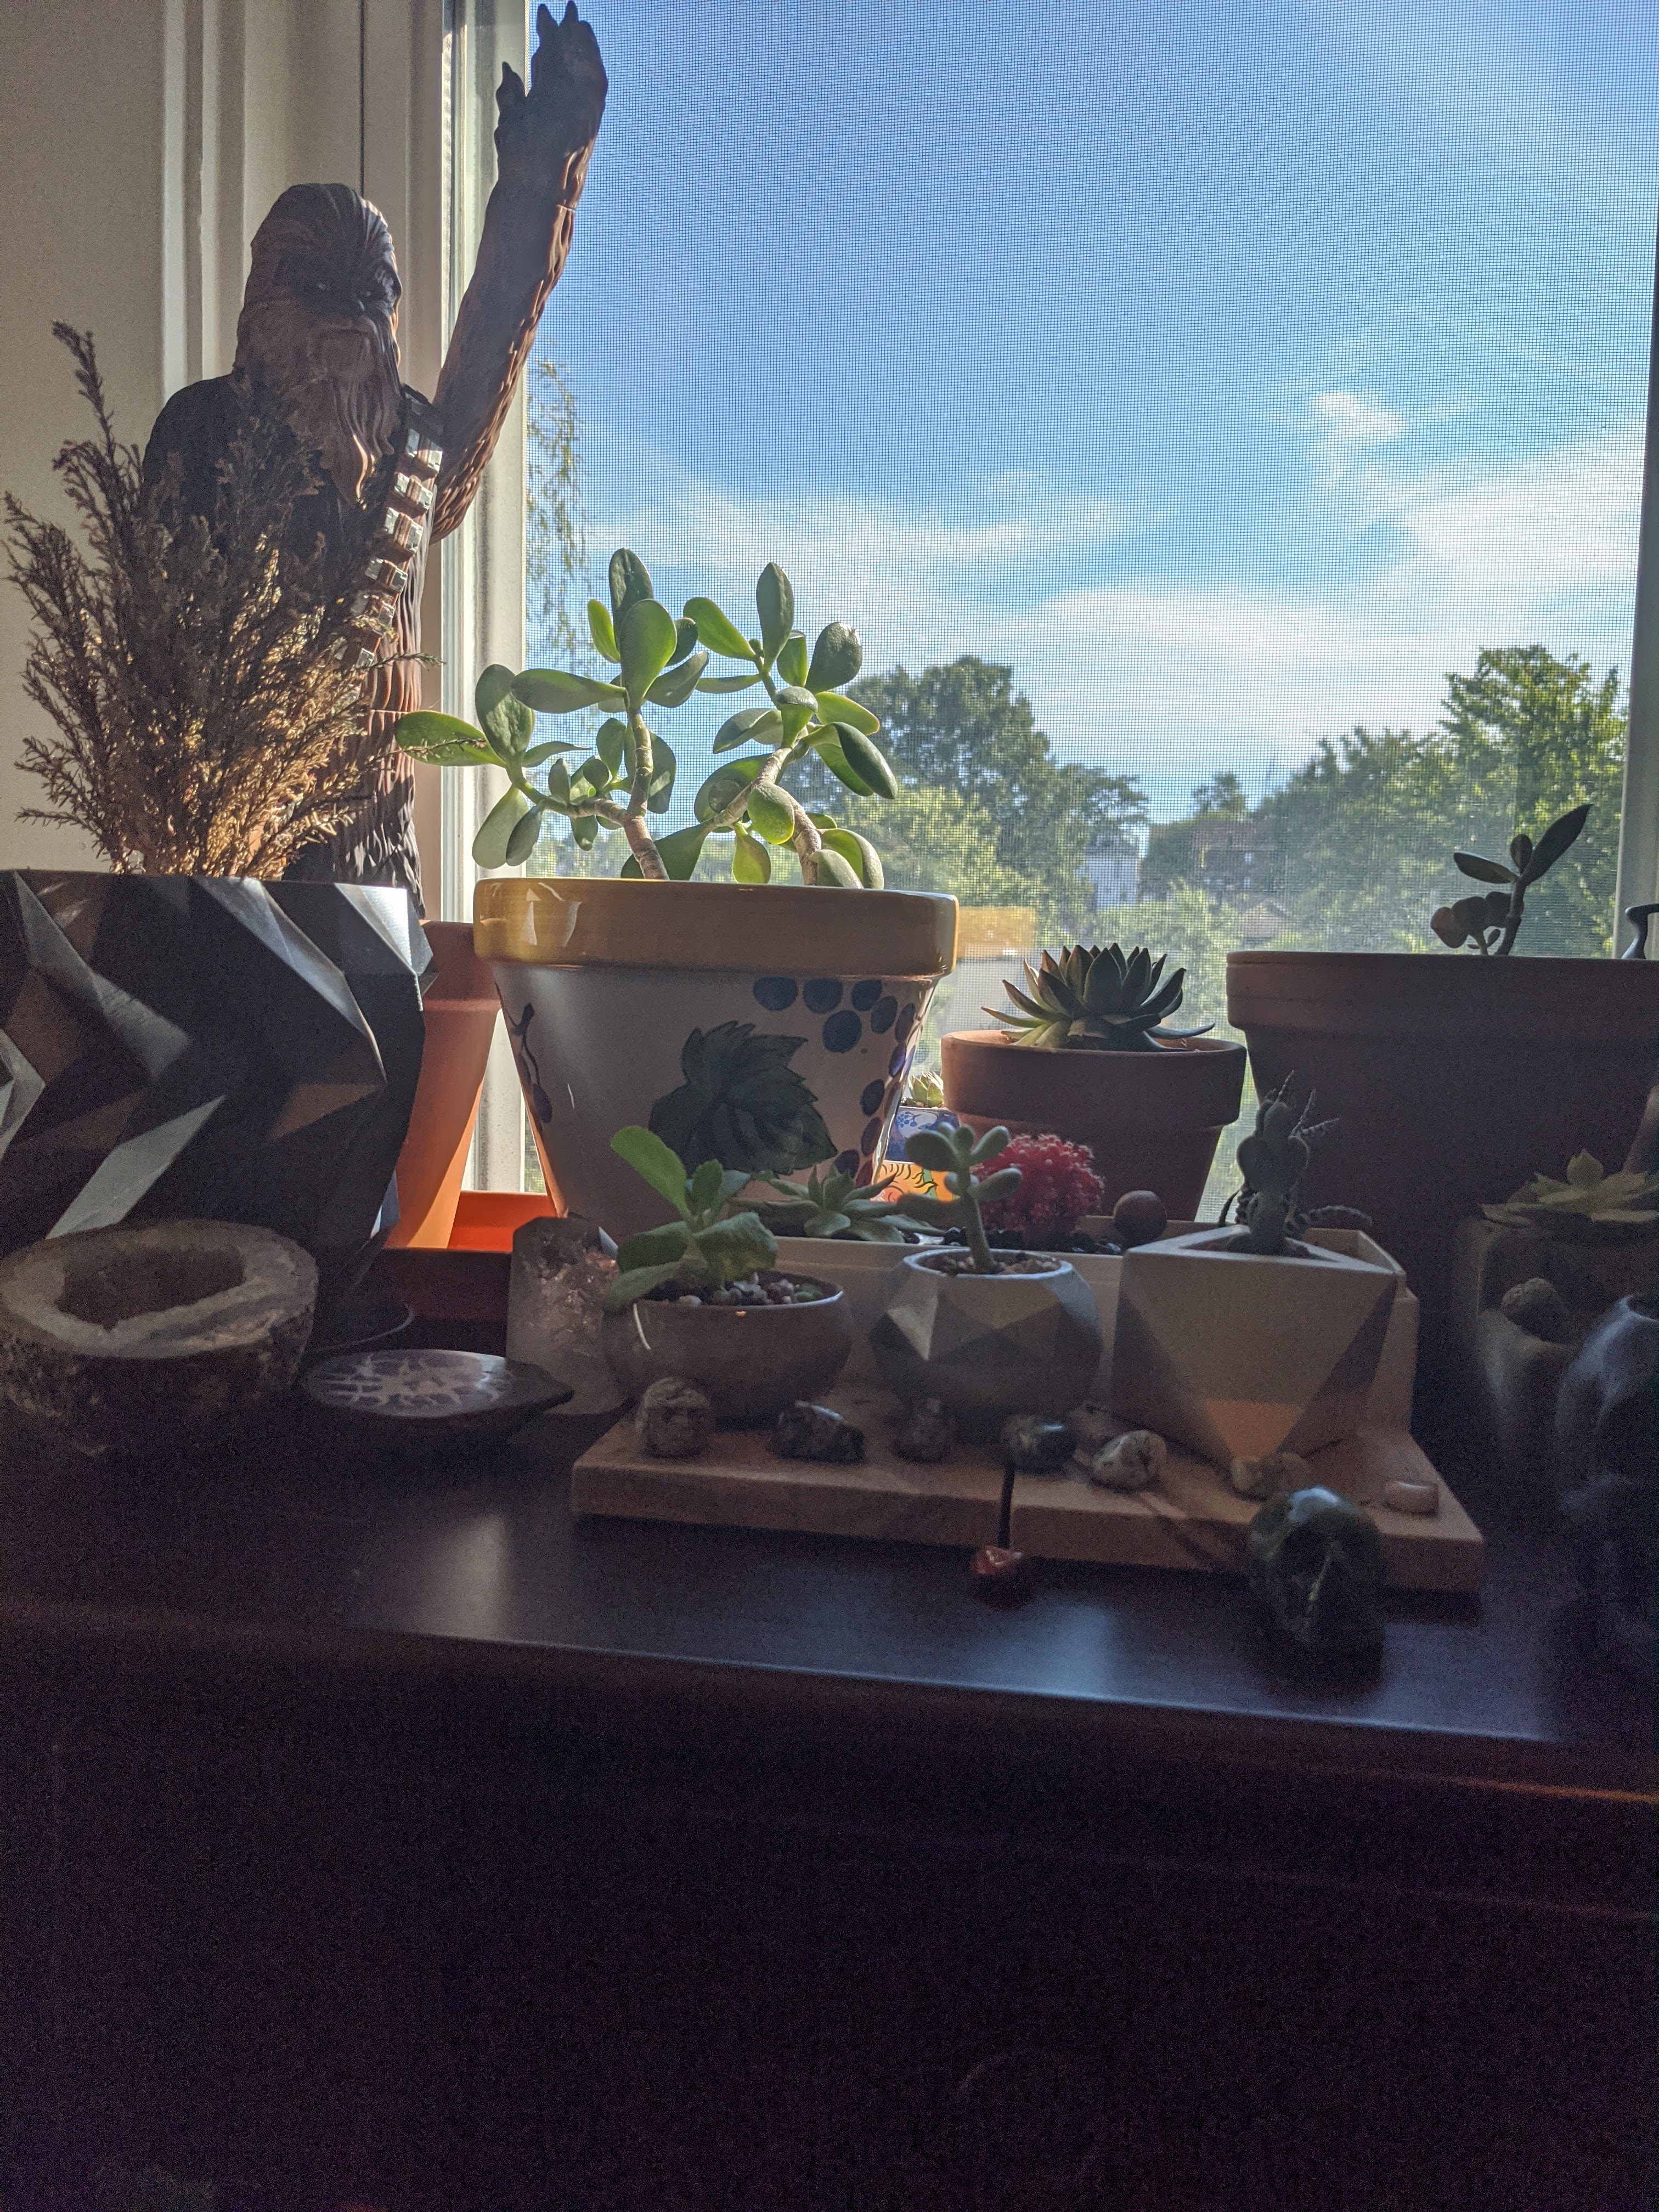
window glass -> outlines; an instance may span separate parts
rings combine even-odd
[[[1072,939],[1146,943],[1188,969],[1188,1018],[1221,1017],[1224,955],[1237,945],[1427,949],[1431,909],[1472,888],[1450,866],[1454,847],[1492,852],[1583,799],[1594,810],[1580,844],[1530,900],[1522,951],[1601,952],[1610,932],[1637,542],[1659,167],[1659,13],[1644,0],[1492,0],[1452,10],[1403,0],[837,0],[833,7],[732,0],[647,8],[592,0],[613,88],[568,271],[545,319],[532,369],[527,552],[531,659],[591,669],[582,605],[615,545],[635,548],[672,605],[705,592],[753,628],[751,588],[767,560],[788,570],[808,638],[831,618],[854,624],[901,798],[859,800],[823,775],[818,798],[878,845],[890,885],[952,890],[963,903],[963,966],[939,1018],[978,1027],[1021,954]],[[709,697],[672,716],[681,772],[669,825],[685,820],[730,702]],[[589,854],[547,839],[535,866],[616,872],[608,836]]]

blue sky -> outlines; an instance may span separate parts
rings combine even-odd
[[[612,88],[568,269],[542,326],[580,401],[592,567],[623,542],[646,558],[665,599],[708,590],[738,616],[766,558],[789,569],[808,635],[833,617],[859,627],[869,671],[975,653],[1010,663],[1059,752],[1139,776],[1166,817],[1212,769],[1234,768],[1252,789],[1353,722],[1431,723],[1447,670],[1470,667],[1480,646],[1535,642],[1627,666],[1659,176],[1659,9],[1645,0],[588,0]],[[668,720],[672,737],[719,720],[713,701]]]

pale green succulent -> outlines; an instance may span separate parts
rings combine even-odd
[[[906,1223],[898,1206],[885,1197],[898,1179],[890,1176],[860,1188],[852,1173],[834,1169],[825,1173],[814,1167],[804,1187],[771,1175],[761,1178],[780,1194],[781,1204],[766,1203],[757,1208],[761,1218],[775,1234],[885,1243],[903,1243]]]
[[[689,1175],[679,1156],[648,1129],[631,1125],[615,1133],[611,1147],[675,1209],[677,1218],[629,1239],[617,1254],[619,1272],[605,1293],[606,1309],[618,1311],[667,1283],[690,1292],[725,1286],[776,1261],[776,1239],[752,1210],[727,1216],[726,1208],[750,1180],[746,1171],[723,1170],[718,1160],[707,1160]]]
[[[1058,957],[1044,950],[1036,969],[1025,963],[1026,992],[1005,981],[1004,988],[1017,1010],[1012,1012],[983,1009],[1012,1031],[1011,1042],[1037,1048],[1152,1051],[1176,1045],[1214,1026],[1210,1022],[1177,1031],[1163,1025],[1182,1004],[1186,971],[1181,968],[1164,978],[1165,954],[1154,961],[1148,949],[1137,947],[1126,956],[1116,943],[1104,947],[1063,947]]]
[[[1565,1182],[1538,1175],[1500,1204],[1487,1204],[1483,1209],[1486,1218],[1502,1225],[1531,1228],[1563,1240],[1575,1242],[1620,1242],[1652,1235],[1659,1224],[1659,1177],[1625,1171],[1605,1174],[1600,1163],[1585,1150],[1569,1160]]]

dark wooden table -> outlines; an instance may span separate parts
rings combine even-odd
[[[1595,1664],[1551,1516],[1485,1478],[1480,1453],[1425,1434],[1489,1540],[1480,1599],[1395,1598],[1381,1670],[1357,1680],[1310,1678],[1273,1647],[1234,1578],[1045,1566],[1012,1612],[976,1602],[958,1554],[897,1546],[570,1520],[571,1427],[553,1416],[489,1461],[448,1473],[379,1471],[294,1436],[188,1469],[73,1468],[11,1449],[0,1468],[0,1651],[6,1664],[3,2134],[22,2201],[107,2160],[254,2178],[246,2202],[283,2211],[372,2188],[398,2206],[968,2203],[961,2128],[999,2171],[1090,2155],[1146,2205],[1580,2207],[1638,2202],[1652,2025],[1647,1954],[1658,1778],[1651,1702]],[[988,2151],[980,2111],[951,2119],[950,2088],[979,2058],[1013,2051],[987,2098],[1014,2136]]]

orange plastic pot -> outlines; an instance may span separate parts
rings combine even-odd
[[[1262,951],[1231,953],[1227,964],[1228,1019],[1245,1034],[1259,1092],[1286,1084],[1298,1103],[1313,1094],[1316,1119],[1335,1121],[1316,1145],[1307,1195],[1313,1203],[1352,1205],[1372,1216],[1376,1239],[1401,1263],[1431,1323],[1443,1325],[1449,1305],[1453,1242],[1458,1222],[1541,1172],[1559,1177],[1572,1153],[1586,1148],[1610,1168],[1621,1163],[1638,1129],[1659,1042],[1659,963],[1546,957]]]
[[[1171,1219],[1195,1218],[1221,1134],[1238,1115],[1247,1056],[1242,1045],[1206,1038],[1151,1053],[1035,1049],[1013,1044],[1000,1031],[965,1031],[941,1037],[945,1103],[977,1132],[1003,1123],[1014,1135],[1050,1133],[1090,1146],[1104,1187],[1104,1211],[1129,1189],[1157,1190]]]
[[[437,975],[423,1003],[425,1040],[419,1080],[404,1145],[396,1162],[400,1219],[387,1241],[392,1247],[447,1248],[450,1240],[499,1005],[491,970],[474,954],[471,924],[428,922],[424,926],[436,964]]]

